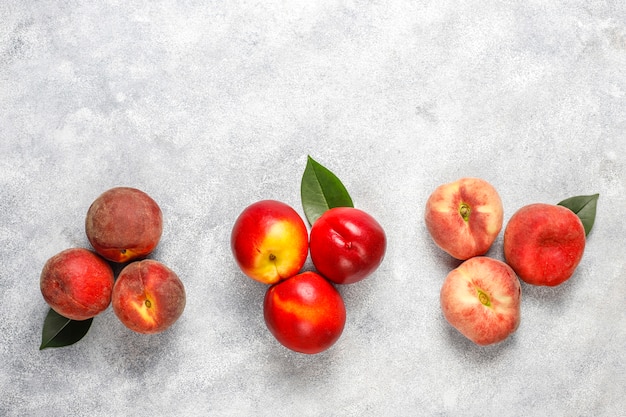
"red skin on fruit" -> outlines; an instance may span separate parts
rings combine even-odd
[[[235,222],[231,234],[231,250],[238,265],[245,274],[253,279],[266,284],[273,284],[281,280],[286,279],[298,273],[305,263],[308,253],[308,232],[306,226],[298,213],[287,204],[272,200],[264,200],[255,203],[244,209]]]
[[[114,276],[111,266],[103,259],[93,252],[82,248],[71,248],[63,251],[50,258],[43,267],[40,279],[40,286],[43,297],[53,310],[65,317],[74,320],[86,320],[99,314],[107,308],[111,301],[112,290],[114,283]]]
[[[175,323],[182,314],[186,303],[186,296],[183,284],[175,273],[165,265],[157,261],[148,259],[128,264],[120,273],[113,288],[112,305],[115,314],[125,326],[136,332],[144,334],[153,334],[162,332]]]
[[[586,237],[584,227],[578,216],[568,208],[562,206],[540,203],[523,206],[510,219],[504,232],[504,255],[507,262],[515,271],[522,280],[532,285],[557,286],[571,277],[582,258],[586,242]]]
[[[502,227],[503,219],[503,209],[500,197],[494,187],[486,181],[478,178],[462,178],[454,182],[442,185],[436,188],[427,200],[425,212],[425,222],[430,235],[437,246],[455,258],[462,260],[485,254],[494,242]]]
[[[520,321],[521,286],[513,270],[505,263],[491,258],[479,256],[469,259],[448,274],[441,289],[440,296],[441,307],[446,320],[461,333],[476,344],[483,346],[500,342],[504,340],[518,328]]]
[[[367,277],[378,268],[382,261],[386,250],[386,236],[382,227],[373,217],[361,210],[349,207],[336,207],[326,211],[315,222],[311,229],[310,242],[311,259],[318,272],[331,281],[338,284],[348,284],[357,282]]]
[[[269,330],[282,345],[294,351],[307,354],[315,354],[327,350],[338,340],[342,333],[346,319],[346,309],[341,295],[328,281],[318,274],[313,272],[305,272],[280,282],[270,287],[266,293],[264,301],[264,319]]]
[[[126,187],[117,187],[109,190],[100,195],[91,205],[88,210],[85,222],[86,234],[95,251],[105,258],[115,262],[121,263],[145,257],[155,249],[161,237],[163,225],[162,213],[157,203],[146,193],[138,189]]]

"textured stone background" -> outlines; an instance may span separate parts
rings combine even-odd
[[[623,1],[293,1],[43,1],[3,0],[0,4],[0,371],[0,416],[188,416],[401,416],[405,415],[618,416],[626,409],[626,271],[624,251],[626,189],[626,7]],[[343,337],[331,350],[315,356],[298,355],[279,346],[264,326],[261,304],[265,287],[245,277],[235,266],[229,247],[230,228],[240,211],[255,200],[273,198],[289,203],[302,214],[298,185],[309,153],[344,181],[357,206],[373,214],[388,231],[388,252],[380,269],[366,281],[341,288],[349,314]],[[437,301],[442,280],[456,263],[432,245],[422,220],[425,199],[437,185],[465,176],[479,176],[489,181],[501,192],[506,220],[521,206],[535,202],[556,202],[574,195],[600,193],[597,218],[582,262],[571,280],[556,288],[523,287],[522,323],[515,335],[500,345],[477,348],[446,324]],[[64,248],[88,245],[82,225],[88,205],[103,191],[119,184],[141,188],[154,197],[163,208],[166,230],[154,256],[176,270],[186,285],[189,303],[179,323],[161,335],[141,336],[124,328],[110,309],[95,319],[88,336],[71,347],[38,351],[46,308],[37,284],[44,261]],[[502,234],[488,255],[502,260]]]

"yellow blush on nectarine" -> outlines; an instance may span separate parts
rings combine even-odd
[[[308,253],[308,231],[301,217],[293,208],[286,204],[275,200],[263,200],[252,204],[244,209],[236,220],[231,233],[231,249],[238,266],[247,276],[262,283],[273,284],[281,280],[286,279],[298,273],[305,263]]]

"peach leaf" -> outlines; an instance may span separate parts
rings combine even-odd
[[[302,177],[301,186],[301,198],[304,211],[309,224],[313,224],[326,210],[336,207],[354,207],[352,200],[344,185],[335,174],[308,156],[305,170]]]
[[[583,224],[585,230],[585,234],[588,235],[592,228],[595,221],[597,202],[600,194],[594,194],[592,195],[586,195],[571,197],[558,203],[558,205],[563,206],[571,210],[579,217]]]
[[[47,348],[62,347],[76,343],[86,335],[92,323],[93,318],[85,320],[73,320],[65,317],[59,314],[50,308],[44,322],[42,333],[42,340],[39,350]]]

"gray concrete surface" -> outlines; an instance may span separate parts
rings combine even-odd
[[[293,2],[109,1],[100,2],[3,0],[0,4],[0,372],[0,416],[461,416],[619,416],[626,408],[626,271],[624,251],[626,192],[626,5],[618,1],[297,1]],[[574,195],[600,193],[597,218],[582,262],[571,280],[555,289],[523,286],[522,323],[514,336],[497,346],[477,348],[448,326],[441,314],[438,299],[441,282],[456,263],[432,245],[422,219],[425,200],[437,185],[465,176],[479,176],[491,182],[502,195],[506,220],[521,206],[535,202],[556,202]],[[313,357],[290,352],[278,344],[264,326],[261,305],[265,287],[245,277],[235,266],[229,247],[230,228],[246,205],[265,197],[282,200],[303,214],[299,194],[300,178],[309,154],[341,177],[357,205],[377,218],[388,233],[388,252],[380,269],[364,282],[340,288],[349,312],[345,332],[334,348]],[[136,335],[122,326],[110,308],[95,320],[87,337],[71,347],[38,351],[46,308],[37,284],[44,261],[66,247],[88,246],[82,223],[90,202],[103,191],[118,184],[138,187],[153,196],[163,208],[166,228],[154,257],[174,269],[185,283],[189,300],[181,320],[167,332],[153,336]],[[502,233],[488,255],[502,260]]]

